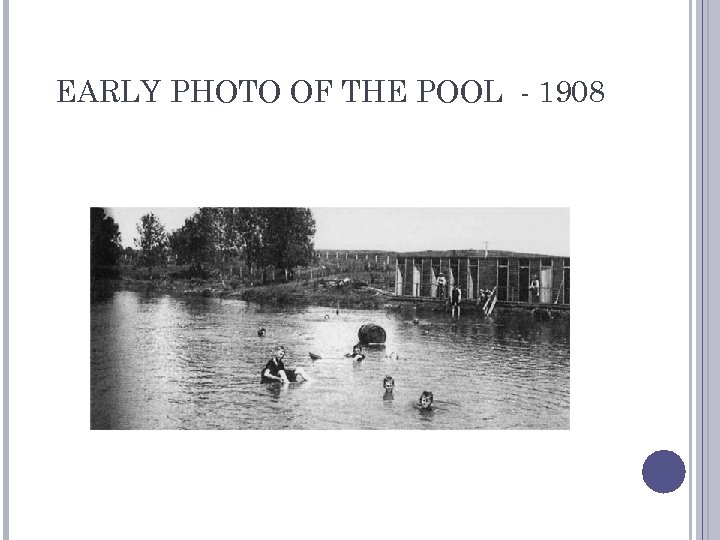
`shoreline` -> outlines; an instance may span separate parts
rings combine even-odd
[[[397,310],[416,308],[418,313],[435,312],[450,312],[450,304],[437,302],[414,302],[394,297],[389,293],[359,282],[342,287],[332,286],[333,280],[312,280],[254,285],[230,283],[223,280],[194,278],[171,279],[165,278],[150,280],[123,277],[119,279],[99,279],[91,281],[91,300],[100,299],[117,291],[130,291],[193,297],[236,299],[261,305],[288,306],[314,306],[340,309]],[[524,314],[540,321],[562,319],[570,319],[569,310],[554,309],[551,305],[537,305],[533,307],[497,306],[496,314]],[[461,302],[462,313],[475,314],[481,311],[482,307],[473,301]]]
[[[215,298],[231,298],[261,304],[284,306],[317,306],[347,309],[391,309],[400,306],[401,302],[394,301],[389,294],[367,286],[350,286],[330,289],[323,280],[307,281],[298,281],[260,285],[232,284],[222,280],[193,278],[185,279],[160,279],[148,280],[123,277],[119,279],[98,279],[91,282],[91,298],[97,298],[116,291],[148,292],[184,296]]]

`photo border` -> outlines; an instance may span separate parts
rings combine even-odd
[[[690,490],[690,537],[693,531],[693,494],[696,495],[697,508],[695,518],[698,539],[709,538],[712,514],[720,516],[720,505],[711,499],[710,450],[711,437],[719,428],[716,419],[720,413],[720,402],[710,403],[709,396],[711,389],[720,390],[716,375],[711,375],[709,369],[713,330],[720,336],[720,326],[712,308],[720,303],[716,289],[712,293],[709,286],[711,261],[717,256],[718,246],[711,243],[713,232],[720,236],[720,224],[710,222],[709,213],[713,207],[720,208],[717,195],[710,191],[712,155],[720,156],[717,142],[710,139],[710,125],[716,120],[717,112],[710,113],[710,80],[717,75],[720,46],[716,41],[711,52],[709,36],[712,27],[720,31],[716,15],[712,18],[708,0],[690,0],[690,25],[692,42],[692,12],[695,7],[697,27],[695,41],[697,53],[694,97],[692,47],[690,54],[690,118],[692,127],[694,98],[698,106],[695,115],[696,148],[693,153],[692,132],[690,147],[690,204],[692,225],[693,182],[692,167],[697,166],[696,214],[695,218],[696,232],[695,276],[693,276],[692,229],[690,235],[690,297],[692,301],[692,278],[696,278],[695,313],[697,326],[694,336],[690,320],[690,350],[691,388],[690,443],[691,453],[688,459]],[[9,0],[3,0],[3,420],[3,539],[9,539]],[[692,434],[692,351],[693,339],[697,347],[696,364],[697,393],[695,403],[698,409],[695,438]],[[700,473],[694,492],[692,482],[693,470],[693,441]]]
[[[9,403],[9,293],[9,150],[9,7],[9,0],[3,0],[3,539],[7,540],[9,536]]]
[[[713,438],[719,431],[720,406],[717,402],[711,403],[709,397],[713,389],[720,393],[720,382],[717,375],[709,370],[714,341],[711,336],[719,334],[720,325],[715,314],[720,301],[717,291],[710,288],[710,273],[713,260],[718,256],[718,247],[716,239],[720,234],[720,226],[710,221],[711,210],[720,208],[717,194],[710,189],[712,180],[712,157],[720,155],[717,143],[710,138],[711,125],[717,124],[717,112],[713,112],[710,106],[711,81],[717,77],[720,47],[716,42],[712,47],[709,38],[712,28],[720,31],[720,25],[709,9],[709,0],[697,0],[696,51],[696,140],[695,158],[696,168],[696,286],[696,404],[697,408],[695,449],[699,471],[696,489],[697,503],[696,514],[697,538],[710,539],[714,521],[710,519],[713,514],[720,515],[720,505],[712,497],[716,473],[711,474],[710,459]],[[692,476],[692,460],[690,470]]]

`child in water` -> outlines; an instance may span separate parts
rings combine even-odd
[[[356,361],[360,361],[365,359],[365,355],[362,354],[362,348],[360,344],[358,342],[353,348],[353,352],[351,353],[346,354],[346,357],[351,358]]]
[[[433,396],[432,392],[427,391],[423,391],[419,399],[418,403],[419,407],[423,410],[431,410],[433,402]]]
[[[392,377],[388,375],[384,378],[383,383],[383,387],[385,392],[382,400],[394,400],[393,392],[395,384]]]

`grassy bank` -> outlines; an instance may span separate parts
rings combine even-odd
[[[252,285],[236,280],[227,280],[215,278],[175,278],[165,275],[147,279],[136,279],[129,276],[114,280],[104,279],[91,281],[91,294],[93,298],[98,298],[117,290],[129,290],[133,291],[207,297],[232,298],[263,304],[306,306],[313,305],[344,309],[381,309],[391,307],[392,300],[384,292],[360,282],[351,282],[341,285],[339,280],[325,279],[297,281],[259,285]]]

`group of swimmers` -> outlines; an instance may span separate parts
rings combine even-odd
[[[434,399],[432,392],[426,390],[422,392],[418,401],[418,407],[422,410],[431,410]],[[382,400],[392,400],[395,383],[394,378],[388,375],[383,379],[383,386],[385,393]]]
[[[261,373],[261,383],[267,383],[278,382],[283,383],[309,381],[310,379],[306,373],[302,368],[286,368],[282,360],[285,356],[285,350],[284,346],[280,345],[275,348],[273,356],[266,364]],[[433,403],[433,393],[428,391],[423,391],[418,401],[419,408],[423,410],[431,410]],[[392,400],[395,383],[394,378],[388,375],[383,379],[383,388],[385,392],[383,400]],[[358,343],[353,348],[353,352],[346,354],[346,357],[359,361],[366,359],[362,352],[362,346]]]

